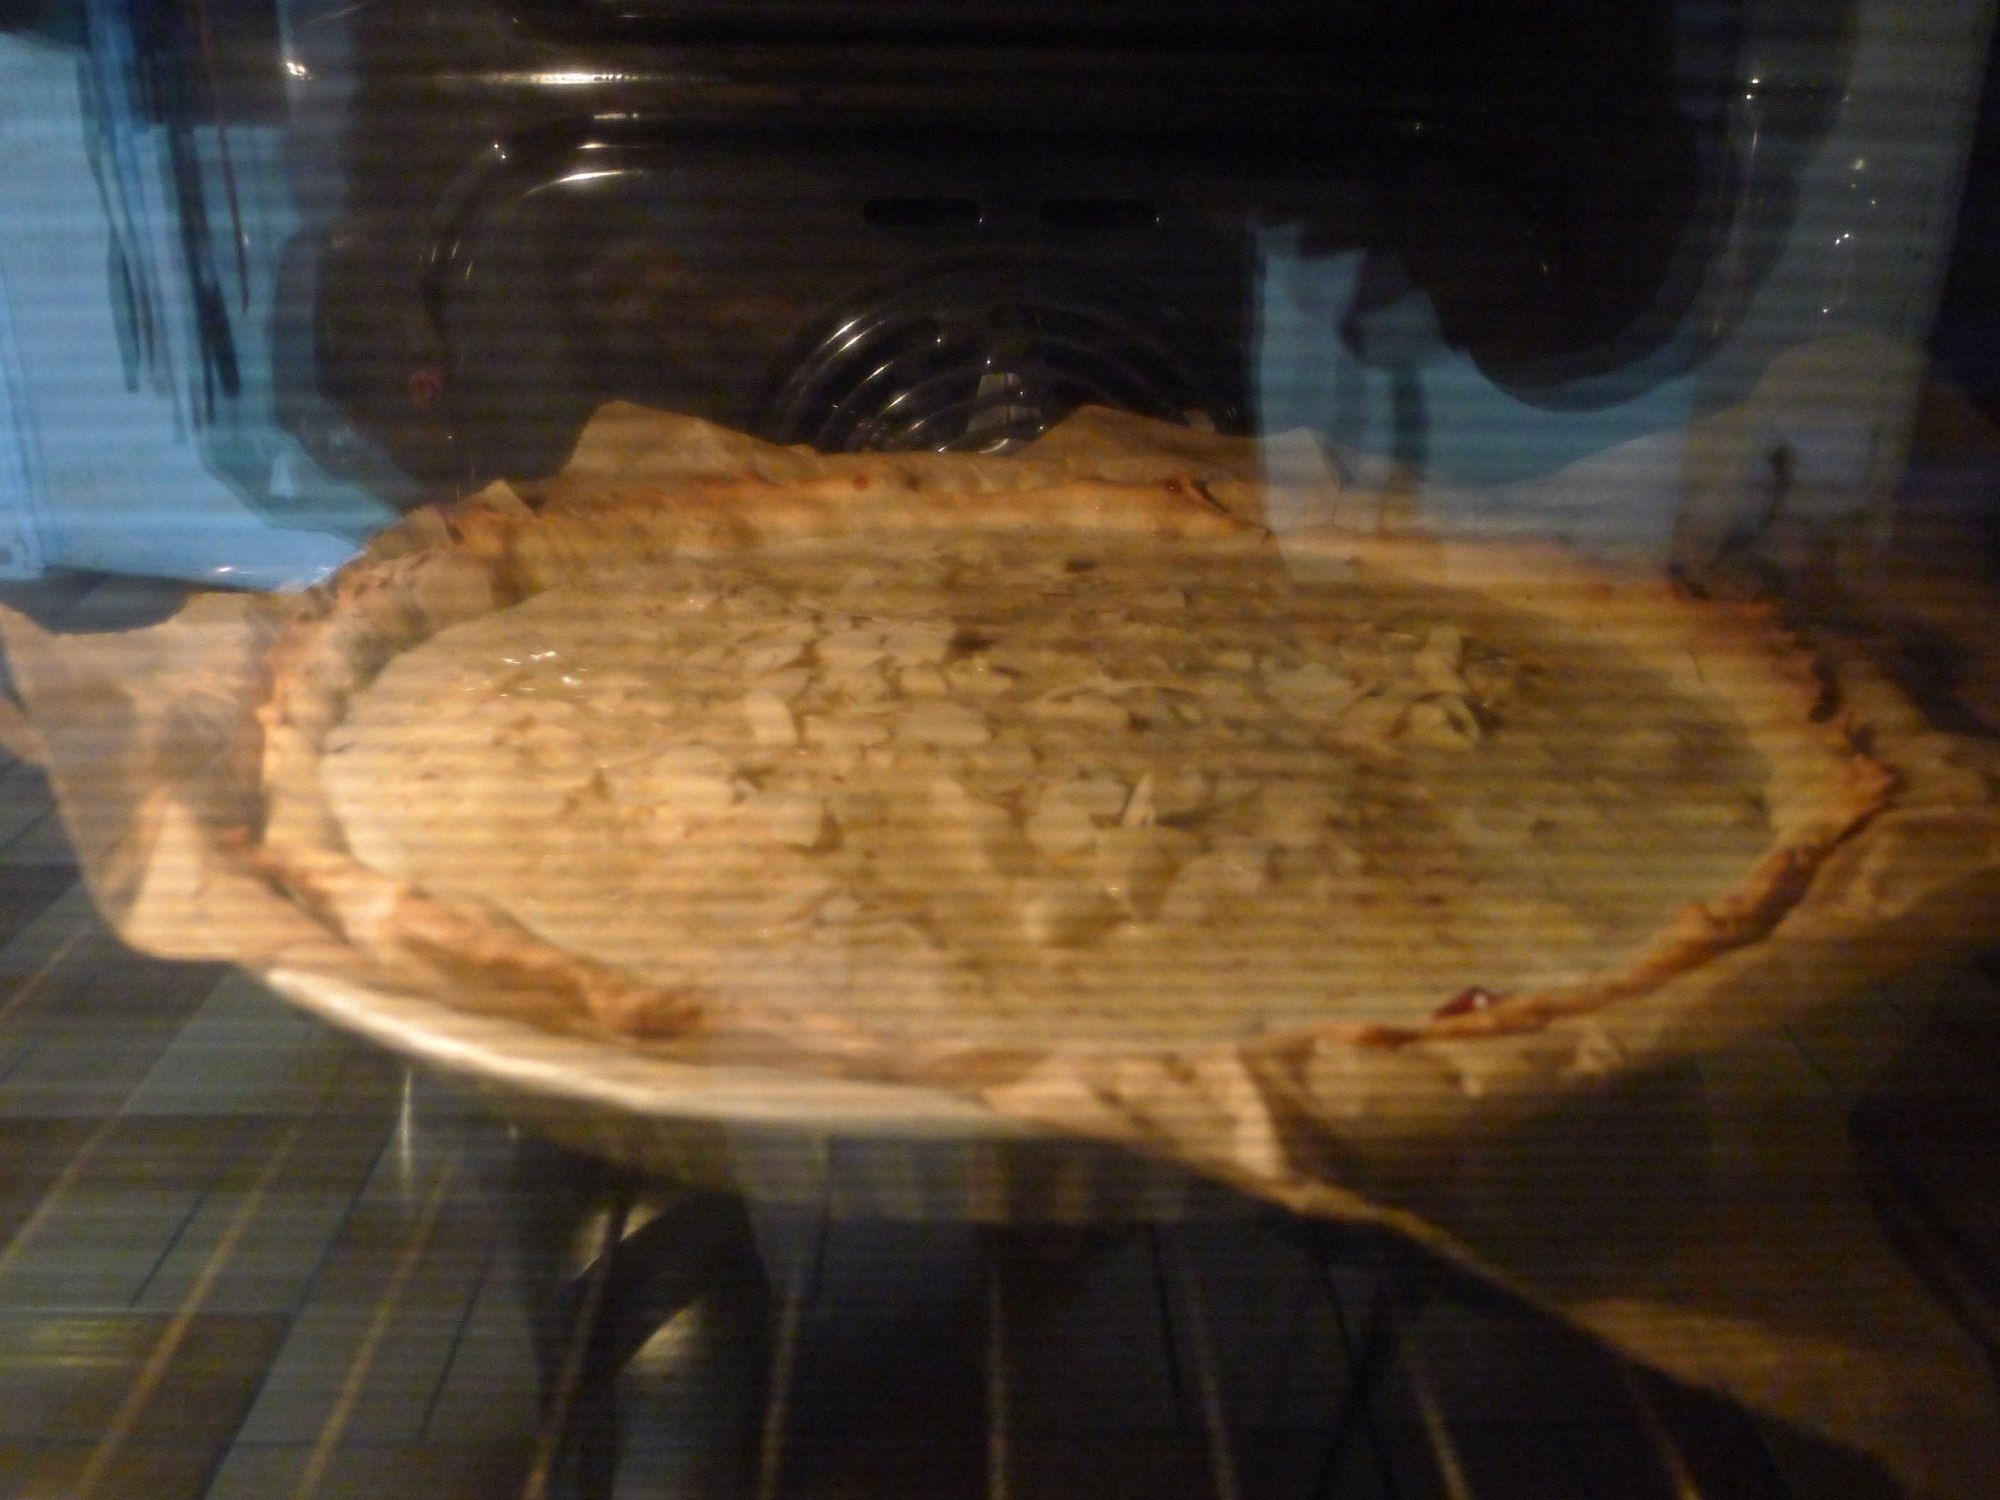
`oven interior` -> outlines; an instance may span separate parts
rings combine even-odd
[[[1658,355],[1655,384],[1728,330],[1728,309],[1694,311],[1745,190],[1783,200],[1786,163],[1825,127],[1834,43],[1802,42],[1801,77],[1774,104],[1754,162],[1732,147],[1728,92],[1755,18],[1731,8],[1630,7],[1610,26],[1580,7],[1283,7],[1182,17],[1118,7],[1077,7],[1060,23],[1036,8],[663,6],[459,7],[360,13],[335,43],[297,32],[306,104],[328,91],[345,130],[340,168],[305,179],[326,239],[314,259],[312,357],[281,360],[412,473],[428,479],[547,473],[560,463],[588,411],[616,396],[827,449],[1011,449],[1090,401],[1239,432],[1260,430],[1261,259],[1274,232],[1299,233],[1312,256],[1359,255],[1358,290],[1317,335],[1357,359],[1391,366],[1412,357],[1387,308],[1423,301],[1436,349],[1462,352],[1517,399],[1557,406],[1602,403],[1585,379]],[[1731,276],[1754,283],[1769,238]],[[1618,171],[1604,171],[1598,142],[1619,141]],[[326,453],[328,435],[295,423],[300,440]]]
[[[822,450],[1014,451],[1089,403],[1246,435],[1303,420],[1330,443],[1358,430],[1343,393],[1378,392],[1383,444],[1411,464],[1437,451],[1439,430],[1538,453],[1607,444],[1739,395],[1802,328],[1918,293],[1823,246],[1797,271],[1828,203],[1860,204],[1873,178],[1823,166],[1878,6],[1745,0],[1627,5],[1280,4],[1190,13],[1137,4],[477,0],[126,7],[91,0],[96,43],[123,47],[92,95],[100,181],[131,186],[135,142],[158,148],[175,237],[116,197],[108,272],[132,384],[180,382],[176,417],[262,517],[324,523],[339,485],[391,506],[559,469],[591,411],[622,398]],[[485,1404],[518,1427],[486,1493],[1444,1496],[1889,1496],[1889,1482],[1860,1460],[1610,1359],[1557,1324],[1363,1233],[1330,1234],[1220,1200],[1208,1216],[1099,1226],[937,1224],[667,1192],[514,1133],[356,1050],[253,1021],[224,980],[172,980],[83,923],[63,827],[26,766],[0,767],[9,952],[26,967],[0,1040],[0,1091],[32,1124],[8,1150],[35,1193],[0,1270],[104,1339],[108,1288],[170,1328],[219,1282],[243,1301],[228,1335],[271,1356],[232,1409],[250,1457],[209,1455],[217,1496],[294,1483],[400,1462]],[[1987,1008],[1948,1007],[1904,1069],[1934,1082],[1923,1108],[1869,1102],[1845,1017],[1783,1044],[1849,1105],[1886,1215],[1990,1351],[2000,1251],[1987,1188],[1962,1156],[1992,1131],[1996,1046]],[[165,1180],[187,1201],[132,1241],[153,1260],[91,1282],[65,1260],[111,1193]],[[132,589],[58,586],[47,617],[81,630],[134,621]],[[97,1357],[146,1396],[201,1384],[179,1343],[165,1363]],[[1280,263],[1344,267],[1282,305],[1269,294]],[[323,487],[277,484],[267,456],[281,440],[308,456]],[[22,1342],[14,1366],[60,1382],[62,1359]],[[50,1043],[69,1008],[88,1034]],[[114,1026],[143,1041],[93,1054]],[[231,1199],[245,1175],[278,1197]],[[454,1463],[450,1432],[420,1462]]]

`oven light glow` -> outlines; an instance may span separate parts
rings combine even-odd
[[[1866,164],[1866,159],[1862,157],[1858,157],[1853,160],[1852,166],[1852,170],[1857,171],[1865,170]]]
[[[607,81],[616,81],[616,76],[593,71],[552,71],[533,75],[533,83],[551,86],[584,86]]]
[[[291,76],[301,79],[311,77],[310,72],[306,65],[295,60],[285,59],[284,66],[286,70]]]
[[[591,180],[619,176],[619,172],[614,169],[597,169],[573,172],[562,177],[560,181],[565,184],[583,182]]]

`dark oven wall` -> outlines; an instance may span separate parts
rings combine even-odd
[[[1255,235],[1261,226],[1304,222],[1315,250],[1365,249],[1384,296],[1421,286],[1449,340],[1528,393],[1675,337],[1716,218],[1715,151],[1702,134],[1740,42],[1737,8],[1536,6],[1303,6],[1184,18],[1123,5],[1015,9],[870,3],[726,7],[659,0],[372,4],[293,13],[297,177],[311,226],[293,256],[313,310],[307,351],[281,362],[419,480],[460,483],[560,466],[589,410],[618,396],[825,448],[955,447],[1004,452],[1087,400],[1233,429],[1255,428]],[[337,467],[327,433],[298,432]]]

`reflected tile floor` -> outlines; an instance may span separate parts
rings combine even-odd
[[[516,1141],[476,1107],[295,1011],[235,971],[151,960],[121,946],[92,911],[43,780],[31,766],[0,761],[0,1496],[66,1500],[264,1500],[280,1496],[484,1500],[523,1493],[541,1427],[535,1351],[512,1215],[534,1211],[508,1188]],[[1350,1461],[1334,1466],[1301,1435],[1348,1387],[1365,1290],[1272,1262],[1250,1274],[1241,1245],[1143,1236],[1094,1245],[1053,1281],[1013,1269],[983,1282],[977,1235],[857,1225],[826,1236],[815,1261],[815,1292],[792,1321],[789,1386],[776,1394],[755,1374],[749,1411],[776,1412],[783,1444],[761,1478],[715,1457],[744,1447],[720,1415],[740,1396],[724,1363],[696,1379],[674,1349],[699,1331],[678,1321],[634,1360],[621,1386],[620,1500],[653,1495],[1224,1495],[1638,1497],[1668,1493],[1857,1500],[1882,1490],[1796,1436],[1702,1409],[1672,1424],[1698,1482],[1676,1491],[1654,1457],[1606,1440],[1595,1407],[1604,1370],[1509,1348],[1510,1326],[1446,1303],[1404,1332]],[[1857,1129],[1878,1131],[1884,1159],[1956,1244],[1981,1318],[2000,1262],[2000,1200],[1964,1143],[2000,1139],[2000,1037],[1991,975],[1967,971],[1973,1003],[1951,1012],[1949,1058],[1901,1113],[1857,1116]],[[1807,1086],[1859,1101],[1900,1014],[1887,1002],[1839,1011],[1772,1043]],[[39,604],[73,626],[126,623],[163,603],[154,586],[109,583],[52,590]],[[1233,1456],[1204,1425],[1203,1406],[1254,1407],[1260,1441]],[[1001,1401],[994,1347],[1023,1379],[1004,1392],[1010,1425],[962,1418]],[[1441,1465],[1434,1394],[1456,1384],[1458,1415]],[[946,1288],[919,1314],[903,1295],[912,1275]],[[911,1432],[970,1433],[967,1444],[918,1442]],[[1202,1288],[1199,1304],[1163,1291],[1184,1281]],[[1427,1357],[1443,1371],[1430,1387],[1415,1378]],[[769,1432],[749,1432],[748,1446],[775,1453]],[[1002,1298],[1025,1313],[994,1323]]]
[[[9,1059],[0,1081],[0,1495],[46,1496],[501,1495],[515,1492],[535,1428],[535,1370],[518,1296],[509,1285],[498,1206],[479,1164],[509,1147],[504,1130],[366,1048],[339,1037],[228,971],[158,965],[97,943],[94,921],[71,894],[56,898],[0,955],[0,980],[18,1000],[3,1016]]]
[[[517,1493],[537,1426],[535,1363],[503,1247],[498,1205],[478,1167],[510,1146],[502,1127],[372,1050],[327,1030],[234,970],[156,961],[126,950],[95,916],[43,777],[31,766],[0,756],[0,1494],[53,1500],[364,1495],[479,1499]],[[117,628],[158,618],[173,607],[179,588],[146,581],[63,577],[6,591],[4,601],[62,629]]]

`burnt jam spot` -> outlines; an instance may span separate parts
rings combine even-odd
[[[1072,574],[1082,574],[1096,571],[1100,565],[1098,559],[1083,557],[1073,557],[1066,560],[1063,565],[1065,572]]]
[[[1434,1012],[1434,1018],[1442,1020],[1484,1011],[1499,1003],[1503,996],[1483,987],[1475,986],[1468,988],[1441,1005]]]

